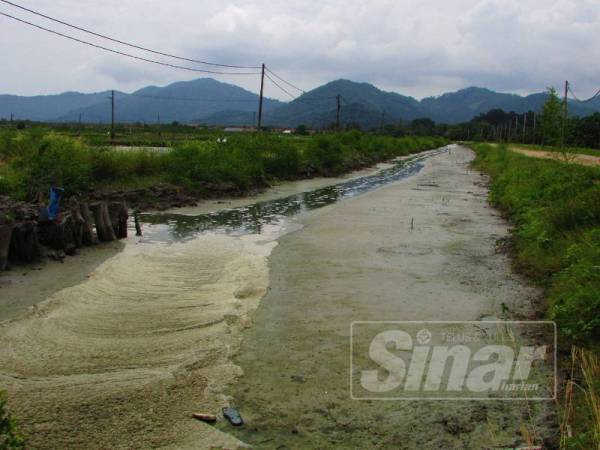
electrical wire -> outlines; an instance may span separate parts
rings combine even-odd
[[[276,86],[281,90],[291,97],[293,100],[297,100],[297,97],[292,94],[287,90],[284,88],[274,80],[266,73],[265,72],[265,77],[266,77]]]
[[[296,97],[287,90],[284,88],[266,73],[265,72],[265,77],[267,78],[277,87],[291,97],[293,102],[296,102],[306,104],[311,106],[315,106],[317,104],[307,100],[317,100],[315,99],[303,99],[302,96],[298,97]]]
[[[267,67],[264,68],[272,75],[282,82],[304,94],[309,94],[308,92],[298,87],[292,83],[286,80],[282,77],[275,73]],[[327,100],[336,99],[336,96],[323,96],[316,94],[313,92],[309,95],[314,99],[325,99]],[[302,99],[305,101],[306,103],[306,99]]]
[[[296,86],[275,73],[267,67],[266,66],[266,70],[272,75],[284,83],[293,88],[303,93],[304,94],[306,94],[306,91]],[[4,1],[5,0],[0,0],[0,1]]]
[[[61,33],[27,21],[5,13],[0,12],[1,15],[19,22],[62,37],[86,45],[109,52],[134,59],[167,67],[190,71],[194,72],[215,74],[222,75],[259,75],[259,72],[233,72],[215,71],[195,68],[167,63],[154,60],[134,55],[82,40],[78,38]]]
[[[0,1],[4,3],[28,12],[60,24],[94,36],[102,38],[116,43],[134,48],[158,55],[194,63],[228,68],[243,69],[260,69],[260,66],[247,66],[224,64],[211,62],[183,57],[160,51],[154,50],[114,38],[90,30],[55,18],[6,0],[0,0]]]
[[[581,103],[584,103],[589,102],[600,96],[600,90],[599,90],[591,97],[585,100],[580,100],[575,94],[572,89],[570,83],[568,86],[568,90],[574,99]]]

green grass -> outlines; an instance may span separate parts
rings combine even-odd
[[[566,165],[555,161],[530,158],[508,151],[505,146],[494,147],[484,144],[472,145],[478,156],[473,164],[491,175],[490,200],[508,213],[514,225],[512,236],[516,253],[515,262],[518,269],[533,278],[546,289],[548,301],[548,316],[556,321],[562,333],[582,345],[596,347],[600,336],[600,169],[575,165]]]
[[[51,184],[55,183],[65,188],[67,195],[86,195],[89,191],[114,187],[146,187],[152,183],[171,183],[200,193],[209,190],[243,192],[253,188],[267,186],[273,181],[298,179],[317,175],[334,176],[352,170],[368,166],[387,159],[445,145],[447,140],[440,138],[414,137],[395,138],[353,131],[337,134],[321,134],[309,137],[283,136],[268,133],[229,135],[226,142],[218,142],[219,134],[202,134],[203,138],[180,142],[167,152],[139,149],[122,150],[90,145],[83,139],[39,128],[22,130],[0,130],[0,194],[6,194],[19,199],[32,199],[41,193],[45,193]]]
[[[514,226],[512,233],[515,266],[544,288],[547,300],[547,317],[556,321],[560,334],[560,348],[573,353],[573,362],[565,356],[559,359],[559,364],[566,372],[575,374],[573,379],[567,378],[565,387],[559,398],[559,412],[561,416],[561,449],[569,450],[598,448],[600,411],[598,401],[600,394],[598,355],[600,350],[600,169],[596,168],[527,157],[508,150],[505,145],[472,144],[477,156],[473,165],[491,175],[490,200],[508,214]],[[588,352],[574,348],[572,343],[585,348]],[[579,362],[577,355],[589,355]]]

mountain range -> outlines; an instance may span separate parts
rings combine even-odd
[[[359,123],[364,128],[371,128],[382,124],[427,117],[439,123],[453,124],[468,121],[480,114],[496,108],[519,113],[531,110],[539,112],[548,94],[538,93],[525,96],[495,92],[486,88],[472,87],[434,97],[425,98],[420,101],[397,93],[383,91],[368,83],[360,83],[342,79],[328,83],[306,93],[287,103],[268,98],[264,100],[264,125],[294,127],[302,123],[313,128],[321,128],[335,122],[337,111],[337,95],[341,96],[341,123]],[[256,121],[258,95],[234,85],[220,82],[208,77],[190,81],[174,83],[164,87],[149,86],[129,94],[115,90],[116,122],[168,123],[173,121],[214,125],[253,125]],[[110,121],[111,107],[110,101],[111,91],[88,94],[71,92],[55,95],[24,97],[26,96],[0,95],[0,117],[50,122],[66,122],[105,123]],[[574,115],[584,116],[600,111],[600,97],[590,102],[569,101],[569,112]]]

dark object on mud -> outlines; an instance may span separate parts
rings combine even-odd
[[[101,201],[88,205],[72,198],[64,209],[53,220],[49,219],[47,208],[41,205],[14,203],[1,204],[0,217],[0,271],[5,270],[9,261],[16,263],[31,263],[45,255],[60,262],[67,255],[74,255],[78,248],[96,244],[99,240],[105,242],[127,237],[128,208],[123,201],[109,203]],[[18,220],[9,220],[9,216]]]
[[[66,214],[56,220],[39,223],[40,243],[49,247],[55,250],[62,250],[67,254],[74,254],[77,247],[76,240],[74,234],[74,226],[73,221],[70,215]]]
[[[117,239],[127,238],[128,231],[127,226],[128,217],[129,217],[127,208],[124,202],[111,202],[108,206],[108,208],[110,219],[114,233]]]
[[[107,204],[104,202],[98,202],[90,204],[90,209],[93,214],[98,238],[100,242],[114,241],[116,237],[110,218]]]
[[[72,219],[72,230],[75,243],[77,247],[81,247],[83,244],[83,229],[85,221],[82,215],[79,203],[75,198],[72,198],[69,203],[70,205],[69,211]]]
[[[55,261],[63,263],[64,259],[66,258],[66,254],[61,250],[55,250],[47,253],[47,257]]]
[[[231,407],[227,407],[222,409],[222,411],[225,418],[234,426],[242,426],[244,423],[242,418],[239,412],[235,408]]]
[[[83,245],[95,245],[98,241],[97,237],[94,235],[93,226],[93,222],[92,215],[89,208],[87,204],[83,203],[79,205],[81,216],[84,222],[82,225],[82,241]]]
[[[192,417],[198,420],[209,423],[216,423],[217,421],[217,416],[212,414],[202,413],[194,413],[193,412]]]
[[[141,226],[139,220],[138,212],[136,211],[134,214],[134,220],[136,232],[136,236],[142,236],[142,231]]]
[[[39,242],[37,222],[32,221],[18,223],[14,226],[11,240],[9,253],[11,260],[18,263],[31,263],[38,259],[43,253]]]
[[[11,239],[14,226],[13,224],[5,223],[0,225],[0,270],[6,270],[8,259]]]

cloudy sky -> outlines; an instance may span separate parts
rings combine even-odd
[[[600,86],[600,0],[262,0],[246,1],[224,0],[102,0],[10,0],[23,6],[104,34],[152,48],[187,57],[230,64],[253,65],[264,62],[273,70],[306,90],[339,77],[370,82],[381,88],[420,98],[474,85],[505,92],[525,93],[538,92],[551,85],[558,86],[568,79],[579,97],[591,96]],[[197,78],[200,74],[165,68],[111,54],[40,31],[0,16],[0,92],[26,95],[54,93],[70,90],[89,92],[114,88],[125,91],[131,91],[149,84],[164,85],[176,81]],[[154,56],[80,33],[0,2],[0,11],[89,41],[150,58]],[[228,76],[214,76],[257,92],[259,77]],[[266,89],[269,96],[286,99],[285,94],[269,83]]]

